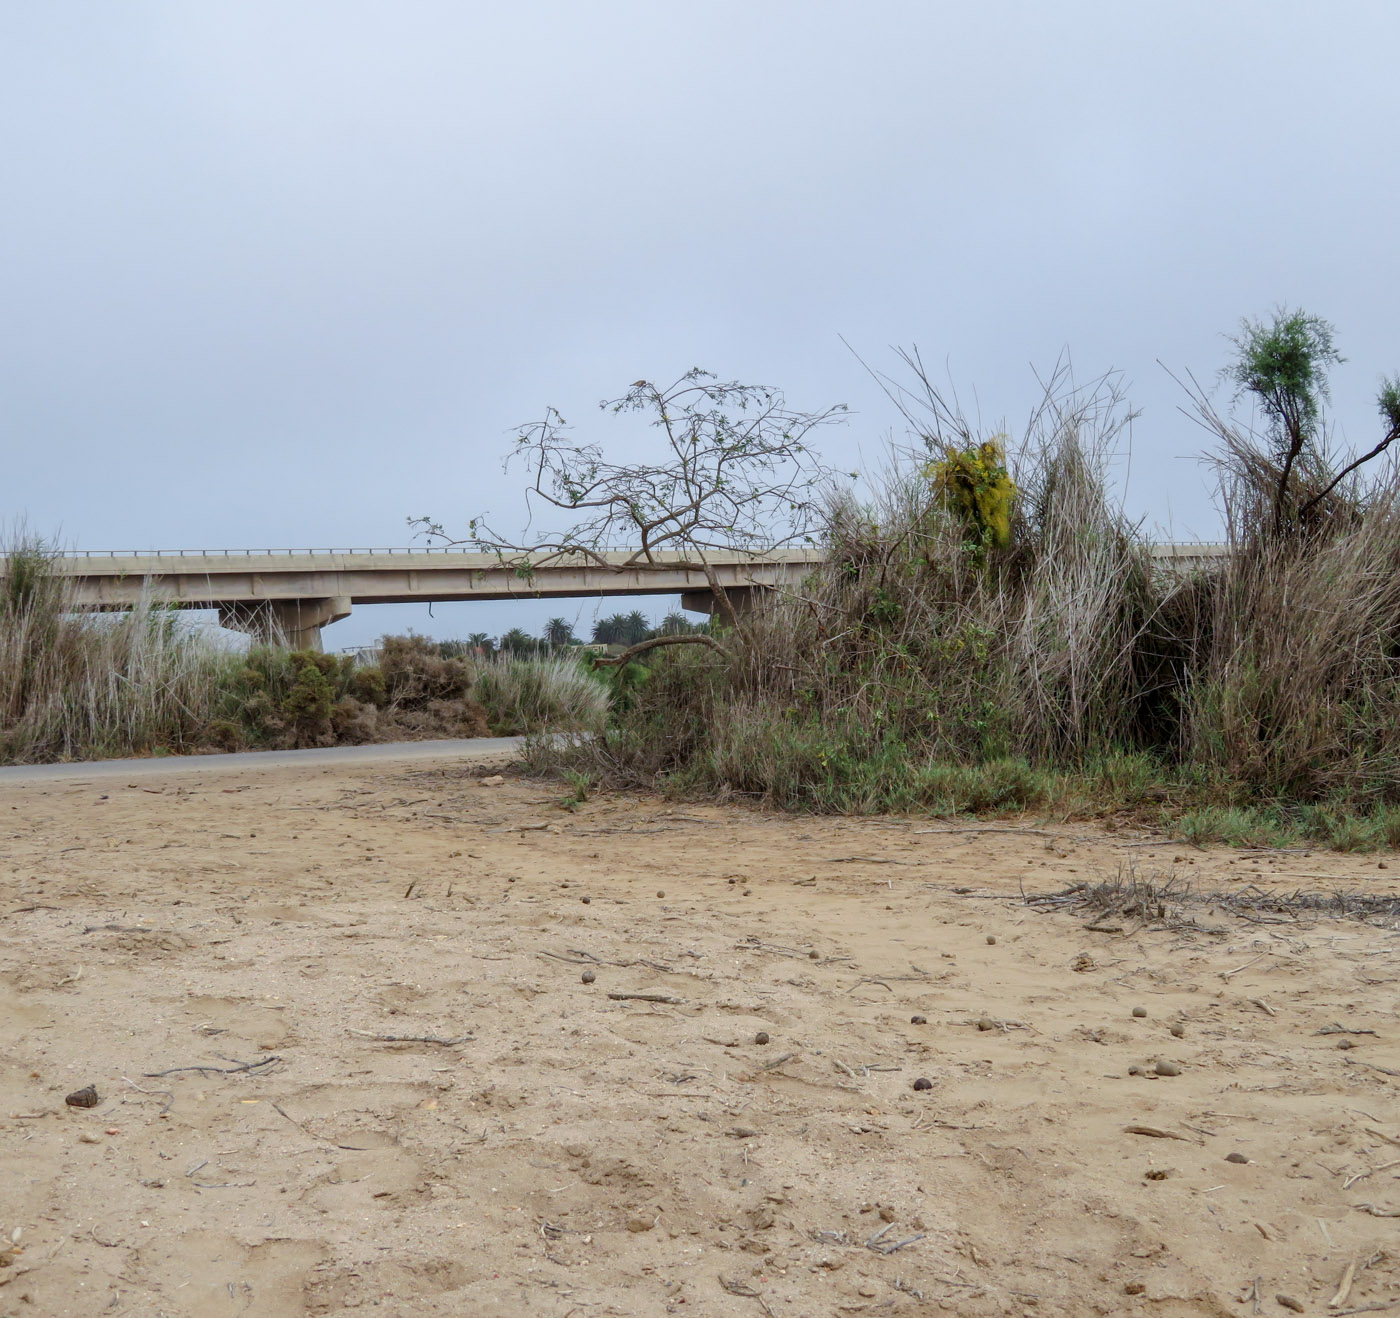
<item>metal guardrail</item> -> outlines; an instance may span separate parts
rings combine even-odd
[[[460,546],[415,546],[409,547],[287,548],[240,549],[120,550],[58,550],[54,556],[65,559],[167,558],[172,559],[200,558],[223,559],[252,557],[370,555],[460,554],[490,552],[465,549]],[[1204,553],[1228,550],[1228,542],[1212,541],[1159,542],[1150,547],[1158,556],[1171,557],[1175,552]],[[635,545],[594,551],[602,553],[636,553]]]
[[[459,546],[417,546],[413,547],[294,548],[229,549],[131,550],[58,550],[54,556],[65,559],[110,559],[130,557],[153,558],[221,558],[267,556],[325,556],[355,554],[377,555],[478,552],[463,549]]]

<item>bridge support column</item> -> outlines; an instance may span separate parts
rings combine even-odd
[[[257,641],[266,644],[285,645],[292,649],[322,651],[321,630],[324,626],[349,616],[352,608],[350,598],[343,596],[297,600],[245,601],[219,605],[219,624],[224,627],[248,633]]]
[[[725,593],[736,613],[741,616],[747,613],[757,604],[763,593],[762,587],[742,586],[726,587]],[[717,598],[709,588],[683,592],[681,596],[682,607],[688,611],[708,613],[712,616],[718,612]]]

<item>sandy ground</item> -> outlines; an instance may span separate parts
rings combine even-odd
[[[1394,859],[1191,852],[1129,831],[1079,825],[951,829],[938,821],[806,820],[616,796],[561,809],[559,788],[522,780],[481,786],[482,768],[417,763],[0,785],[0,1315],[333,1315],[374,1306],[387,1315],[568,1315],[1253,1314],[1364,1312],[1400,1302],[1400,1064],[1396,935],[1358,922],[1193,911],[1198,926],[1154,927],[1026,906],[1020,898],[1119,870],[1184,874],[1199,887],[1398,891]],[[91,1083],[101,1098],[91,1109],[65,1105],[65,1095]]]

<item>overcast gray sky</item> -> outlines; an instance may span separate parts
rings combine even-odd
[[[874,461],[897,419],[840,340],[891,367],[890,345],[917,344],[993,422],[1023,417],[1043,371],[1067,348],[1081,377],[1120,368],[1138,405],[1127,506],[1185,537],[1216,532],[1196,429],[1177,409],[1182,395],[1157,363],[1211,377],[1239,320],[1286,301],[1334,321],[1347,362],[1333,377],[1337,419],[1353,444],[1374,437],[1377,376],[1400,367],[1397,252],[1400,6],[1390,0],[1044,3],[749,0],[739,3],[415,0],[0,0],[0,440],[5,452],[3,513],[78,548],[386,545],[407,543],[406,516],[428,512],[459,528],[480,509],[518,521],[519,487],[498,472],[511,428],[549,405],[609,436],[593,405],[638,378],[668,379],[692,365],[783,388],[800,409],[847,401],[855,415],[823,440],[833,462]],[[325,634],[330,648],[409,626],[439,636],[541,623],[557,604],[363,608]]]

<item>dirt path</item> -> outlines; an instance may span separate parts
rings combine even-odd
[[[478,785],[483,770],[400,764],[186,774],[175,780],[0,783],[0,1242],[0,1314],[303,1316],[369,1307],[399,1315],[529,1315],[1135,1314],[1250,1314],[1256,1277],[1261,1313],[1284,1314],[1280,1293],[1321,1314],[1400,1300],[1400,1071],[1397,940],[1389,929],[1264,913],[1250,921],[1201,905],[1167,927],[1028,908],[1020,899],[1119,870],[1186,875],[1201,888],[1400,890],[1376,858],[1200,852],[1096,827],[952,829],[935,822],[810,820],[608,797],[567,812],[550,784]],[[63,1096],[93,1083],[101,1099],[94,1108],[67,1107]]]

